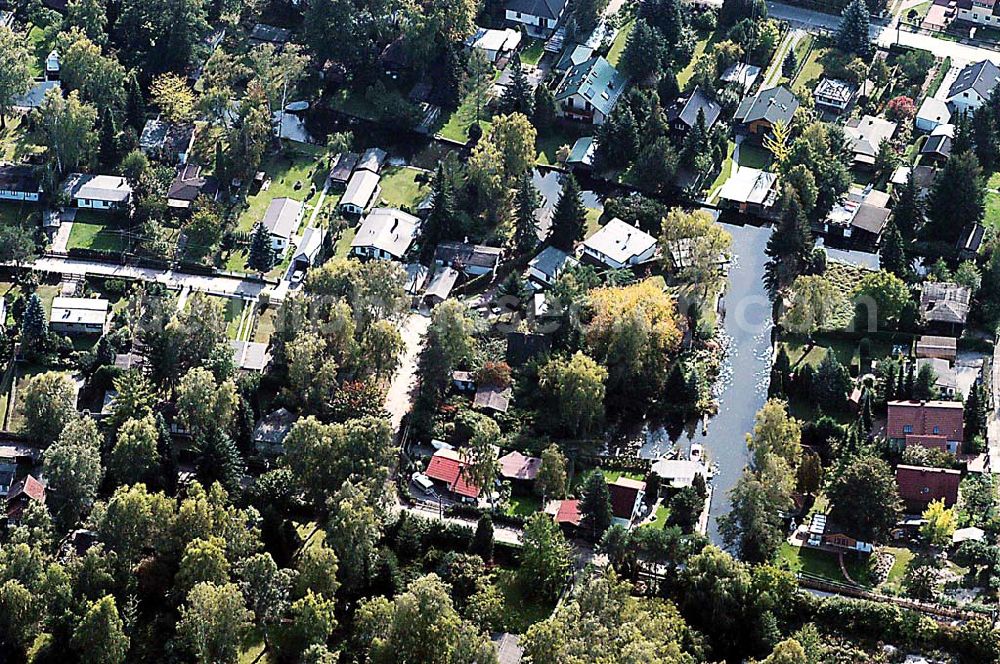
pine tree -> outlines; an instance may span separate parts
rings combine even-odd
[[[913,238],[924,222],[924,207],[911,169],[905,184],[899,188],[897,199],[894,209],[893,219],[896,226],[904,238]]]
[[[515,198],[515,216],[514,242],[516,250],[520,255],[524,255],[532,251],[538,243],[538,226],[535,213],[539,206],[540,201],[538,193],[533,184],[531,173],[526,173],[521,179]]]
[[[890,220],[887,224],[882,240],[879,252],[880,264],[881,268],[905,280],[910,279],[910,270],[902,236],[894,221]]]
[[[511,82],[504,90],[499,102],[499,107],[504,114],[521,113],[529,117],[532,117],[533,95],[519,56],[516,52],[509,65],[512,73]]]
[[[984,108],[973,116],[973,134],[976,155],[986,171],[992,172],[1000,162],[1000,137],[998,137],[998,125],[995,111],[991,108]]]
[[[432,195],[433,207],[426,220],[423,237],[423,252],[425,258],[430,258],[440,242],[455,238],[458,233],[455,190],[451,179],[446,171],[443,163],[439,163],[432,186]]]
[[[245,467],[243,460],[235,444],[229,436],[218,427],[213,427],[195,441],[196,456],[196,465],[198,478],[204,486],[208,486],[217,481],[228,491],[238,491]]]
[[[782,197],[782,214],[777,227],[769,238],[765,252],[769,258],[766,269],[765,283],[773,298],[783,288],[789,285],[798,276],[805,272],[811,261],[814,243],[807,219],[797,195],[787,184]]]
[[[976,381],[973,385],[965,404],[964,415],[965,424],[964,429],[964,439],[969,440],[986,435],[987,419],[987,399],[982,381]]]
[[[478,555],[488,563],[493,560],[494,548],[494,527],[492,518],[488,513],[482,515],[478,521],[473,540],[470,546],[470,553]]]
[[[99,126],[99,158],[102,164],[113,164],[118,162],[118,147],[117,142],[118,132],[117,125],[113,116],[110,108],[106,108],[101,115]]]
[[[842,12],[842,18],[837,37],[838,47],[843,51],[855,54],[863,58],[867,57],[871,52],[870,23],[870,14],[867,6],[863,0],[853,0]]]
[[[974,146],[974,141],[972,121],[968,112],[963,110],[953,119],[954,129],[954,137],[952,141],[952,154],[957,154],[972,150]]]
[[[596,138],[597,142],[596,157],[601,169],[620,169],[628,165],[635,157],[639,149],[639,135],[635,118],[628,104],[617,104],[606,122],[597,129]]]
[[[728,28],[746,19],[761,21],[767,18],[767,7],[764,0],[723,0],[718,16],[718,25],[722,28]]]
[[[784,77],[789,79],[793,78],[798,70],[799,65],[798,58],[794,48],[791,48],[782,63],[782,73]]]
[[[913,399],[916,381],[916,363],[913,361],[909,361],[907,369],[904,390],[907,399]]]
[[[556,120],[557,108],[554,95],[550,89],[544,84],[540,84],[535,87],[533,95],[533,111],[532,122],[537,129],[542,130],[546,129],[552,126]]]
[[[29,296],[22,320],[22,346],[33,344],[45,338],[48,333],[48,325],[43,304],[41,299],[37,293],[33,293]]]
[[[174,445],[171,434],[162,413],[157,412],[155,417],[158,432],[157,449],[160,461],[160,476],[162,480],[164,491],[169,495],[175,495],[177,488],[179,471],[177,450]]]
[[[689,167],[693,167],[697,157],[705,152],[708,135],[707,123],[704,110],[699,108],[695,125],[689,130],[684,140],[682,155],[682,159],[684,164]]]
[[[580,189],[575,177],[570,173],[566,177],[559,199],[553,213],[550,234],[550,241],[556,247],[568,252],[573,250],[575,243],[583,238],[585,226],[585,209],[582,202]]]
[[[909,394],[907,393],[906,382],[906,365],[901,365],[899,369],[897,382],[895,390],[895,399],[904,400],[909,398]]]
[[[593,540],[597,541],[610,526],[613,518],[610,493],[603,473],[599,470],[595,470],[587,478],[583,487],[581,501],[579,507],[581,518],[581,526],[590,533]]]
[[[134,70],[129,73],[127,84],[127,90],[126,111],[125,115],[127,124],[139,133],[142,130],[145,123],[145,105],[144,98]]]
[[[873,418],[872,397],[869,389],[865,388],[862,392],[861,399],[861,404],[860,423],[862,428],[865,433],[870,433],[873,428]]]
[[[248,264],[250,268],[262,273],[269,271],[273,267],[274,259],[274,253],[270,234],[262,223],[258,223],[255,227],[250,240],[250,245],[248,259]]]
[[[681,0],[647,0],[641,4],[641,14],[649,23],[652,27],[656,28],[670,46],[675,46],[680,42],[685,25],[684,12]]]
[[[975,154],[970,150],[959,153],[953,153],[936,179],[930,199],[928,211],[928,222],[921,231],[925,240],[955,243],[963,225],[982,221],[985,211],[985,198],[986,188],[982,169]]]

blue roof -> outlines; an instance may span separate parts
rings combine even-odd
[[[562,83],[556,96],[558,102],[578,94],[604,115],[608,115],[624,91],[629,80],[603,57],[597,56],[572,67],[568,72]]]

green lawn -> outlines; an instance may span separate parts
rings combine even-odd
[[[540,61],[544,54],[544,41],[539,39],[531,39],[526,47],[519,53],[522,64],[535,66]]]
[[[607,59],[611,64],[617,66],[619,62],[629,36],[635,24],[635,20],[631,20],[624,24],[618,32],[608,52]]]
[[[735,148],[735,143],[730,140],[727,147],[727,153],[722,165],[719,175],[708,189],[709,192],[713,192],[722,187],[732,174],[733,164],[732,158]]]
[[[908,549],[900,547],[888,547],[883,549],[894,556],[894,562],[884,585],[889,587],[900,588],[904,576],[914,556],[913,552]]]
[[[417,182],[418,178],[426,179],[426,172],[412,167],[391,167],[384,170],[380,184],[382,188],[381,198],[388,206],[413,209],[426,197],[430,190],[430,186],[425,182]]]
[[[586,208],[585,217],[585,239],[588,238],[595,233],[601,228],[600,219],[603,211],[593,208]]]
[[[32,25],[28,33],[28,38],[29,46],[33,56],[30,66],[31,72],[33,77],[39,77],[44,75],[44,70],[45,62],[52,49],[52,44],[46,37],[45,31],[40,27]]]
[[[43,152],[44,148],[31,143],[27,127],[28,122],[22,115],[6,116],[6,126],[0,130],[0,160],[15,163],[20,162],[24,156]]]
[[[722,31],[702,32],[697,33],[697,40],[694,51],[690,60],[686,67],[677,74],[678,85],[683,90],[688,81],[692,78],[698,59],[712,46],[723,38]]]
[[[814,37],[810,34],[806,34],[798,40],[793,48],[796,56],[796,61],[800,64],[804,62],[807,57],[809,52],[813,45]],[[780,79],[780,83],[786,83],[790,80],[782,75]]]
[[[578,138],[587,133],[582,127],[554,126],[539,134],[536,140],[536,146],[538,153],[536,160],[539,165],[554,166],[558,164],[557,153],[560,148],[565,145],[571,148]]]
[[[532,596],[517,574],[516,570],[505,568],[497,568],[493,575],[494,582],[505,598],[503,616],[504,626],[508,631],[516,633],[523,633],[533,624],[547,618],[551,613],[554,607],[548,603],[540,602]]]
[[[268,343],[275,328],[274,324],[275,318],[275,307],[270,307],[259,313],[253,335],[252,340],[256,342]]]
[[[237,334],[244,316],[244,311],[246,308],[246,304],[243,300],[239,300],[231,298],[225,298],[224,305],[224,317],[227,322],[227,336],[231,339],[237,339]]]
[[[793,89],[798,90],[803,89],[811,91],[823,76],[824,69],[821,59],[830,51],[830,47],[816,47],[811,50],[805,63],[801,68],[792,85]]]
[[[532,495],[512,495],[509,500],[504,510],[508,515],[515,516],[528,517],[541,510],[542,506],[539,497]]]
[[[796,547],[786,542],[782,544],[779,553],[779,561],[786,563],[792,572],[809,574],[840,583],[849,583],[841,571],[837,555],[823,551],[801,547]],[[845,554],[844,558],[845,566],[854,581],[863,585],[869,585],[869,576],[867,568],[867,559],[859,559],[850,554]]]
[[[0,201],[0,225],[23,225],[33,217],[39,215],[41,211],[40,205],[30,203],[9,201]]]
[[[670,512],[668,507],[662,504],[659,504],[656,509],[654,521],[647,523],[642,527],[649,527],[659,529],[663,529],[666,525],[668,516]]]
[[[358,91],[347,89],[342,89],[330,96],[329,100],[331,107],[343,113],[364,119],[373,121],[377,120],[377,112],[373,106],[366,97],[364,91]]]
[[[1000,231],[1000,195],[994,191],[989,191],[986,195],[986,202],[984,220],[984,225]]]
[[[317,189],[319,189],[326,174],[324,157],[325,150],[298,144],[291,150],[283,150],[267,158],[262,168],[267,174],[271,181],[269,188],[247,198],[247,206],[240,215],[237,225],[237,231],[250,232],[256,224],[262,220],[267,209],[273,199],[285,197],[309,203],[313,197],[310,193],[310,184],[318,181]],[[310,215],[307,208],[306,219]]]
[[[767,169],[771,164],[773,160],[773,156],[769,151],[762,147],[748,142],[743,142],[740,147],[738,162],[741,167],[746,167],[760,169]]]
[[[463,100],[459,107],[453,112],[439,132],[441,137],[465,144],[468,140],[468,130],[476,120],[477,114],[477,97],[482,96],[478,103],[479,122],[485,134],[489,130],[491,114],[488,108],[489,100],[489,92],[485,91],[481,93],[472,90]],[[483,86],[492,88],[492,80]]]
[[[111,252],[119,252],[126,250],[126,242],[121,233],[125,230],[118,222],[119,218],[112,213],[78,210],[74,221],[72,225],[67,243],[67,249],[80,248]]]
[[[357,227],[352,227],[345,229],[341,234],[335,245],[334,254],[337,257],[347,257],[350,251],[351,245],[356,235]]]

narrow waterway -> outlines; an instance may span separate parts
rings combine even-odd
[[[733,262],[722,307],[725,316],[720,315],[722,326],[718,334],[725,348],[721,376],[715,387],[719,408],[718,413],[708,421],[706,428],[701,425],[672,443],[662,431],[653,433],[642,448],[642,456],[656,459],[676,443],[686,453],[691,442],[705,445],[709,461],[718,464],[718,471],[712,482],[713,492],[708,533],[713,542],[720,543],[717,524],[718,517],[729,511],[729,492],[739,478],[747,462],[746,434],[751,431],[756,413],[766,401],[771,359],[770,350],[771,316],[770,303],[763,284],[766,256],[764,252],[771,229],[723,224],[733,237]]]

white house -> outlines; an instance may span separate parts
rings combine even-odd
[[[74,173],[69,175],[63,187],[63,191],[71,198],[76,207],[86,209],[103,210],[120,209],[128,206],[131,200],[132,190],[126,178],[118,176]]]
[[[511,28],[507,28],[503,30],[483,28],[479,27],[474,34],[468,37],[465,42],[468,48],[482,51],[490,62],[495,63],[503,56],[517,49],[521,40],[521,31]]]
[[[566,269],[579,263],[574,257],[556,247],[548,246],[532,259],[528,265],[528,277],[544,285],[552,285],[562,273]]]
[[[338,204],[341,212],[359,215],[363,214],[372,203],[380,195],[380,176],[376,173],[369,170],[357,170],[351,177],[348,183],[344,194]]]
[[[523,26],[528,35],[533,37],[546,38],[552,35],[565,13],[568,5],[568,0],[508,0],[505,6],[505,15],[507,21],[517,27]]]
[[[1000,26],[1000,1],[996,0],[962,0],[957,3],[957,20],[988,26]]]
[[[37,202],[43,190],[40,179],[33,167],[21,165],[0,165],[0,199],[4,200]]]
[[[401,260],[417,237],[421,223],[419,218],[394,208],[375,208],[367,215],[351,243],[351,253],[358,256],[389,260]]]
[[[823,78],[815,89],[813,94],[816,105],[823,109],[839,113],[844,112],[855,99],[858,93],[858,87],[848,82],[839,79]]]
[[[325,235],[324,229],[319,227],[309,226],[304,232],[302,238],[297,247],[292,262],[294,269],[299,269],[304,270],[313,265],[322,247]]]
[[[949,89],[946,101],[956,113],[966,112],[973,113],[988,101],[994,89],[1000,81],[1000,69],[988,59],[965,66],[959,74]]]
[[[277,198],[272,200],[266,212],[262,222],[264,226],[270,233],[272,242],[272,249],[279,255],[283,254],[290,242],[292,236],[298,228],[300,222],[304,212],[304,206],[301,202],[288,198]]]
[[[67,334],[103,334],[107,328],[110,307],[110,303],[107,299],[67,297],[55,297],[52,303],[49,327],[55,332]]]
[[[599,55],[569,69],[557,88],[555,97],[559,114],[566,118],[599,125],[603,124],[624,92],[628,79],[604,58]]]
[[[617,218],[613,218],[610,222],[583,242],[582,256],[608,268],[617,269],[642,264],[653,259],[656,253],[657,241],[653,236]]]
[[[915,124],[917,129],[924,132],[931,132],[940,126],[951,122],[951,111],[945,101],[931,97],[927,97],[921,105],[917,113],[915,120]]]

